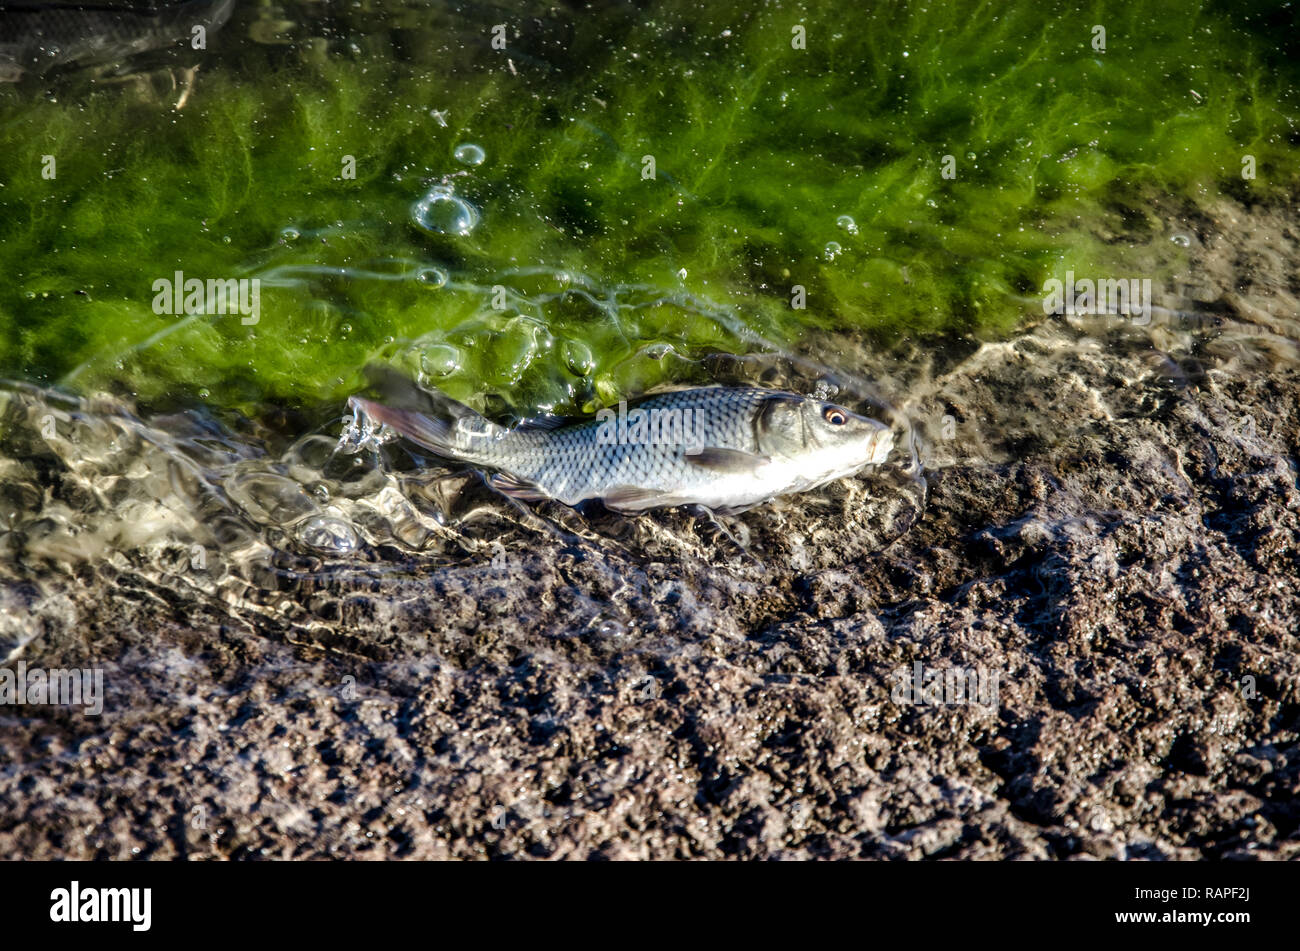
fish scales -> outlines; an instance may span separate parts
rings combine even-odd
[[[561,500],[576,499],[590,490],[600,494],[614,487],[649,485],[685,487],[717,478],[713,472],[688,461],[686,440],[673,443],[616,442],[603,445],[600,440],[602,422],[595,420],[556,431],[514,431],[483,453],[483,462],[550,490],[548,494]],[[628,412],[668,412],[691,413],[693,440],[704,446],[719,446],[756,454],[758,450],[752,422],[756,408],[770,391],[719,389],[677,391],[645,400]]]

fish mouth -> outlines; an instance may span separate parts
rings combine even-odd
[[[894,434],[890,428],[878,423],[881,428],[871,435],[868,442],[868,456],[867,465],[879,465],[884,463],[893,449],[895,444]]]

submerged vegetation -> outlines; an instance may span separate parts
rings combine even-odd
[[[747,348],[760,338],[791,344],[806,327],[859,329],[881,338],[1009,330],[1047,278],[1114,262],[1114,253],[1081,220],[1142,218],[1149,196],[1278,195],[1296,185],[1294,76],[1263,60],[1270,45],[1268,12],[1154,0],[1094,4],[884,3],[847,20],[842,3],[658,4],[650,11],[533,5],[528,11],[391,2],[366,2],[321,24],[308,16],[267,26],[248,8],[176,65],[202,64],[183,109],[157,96],[157,85],[79,75],[0,86],[0,374],[83,390],[114,388],[151,403],[199,399],[240,411],[338,400],[359,387],[364,364],[387,359],[462,398],[494,396],[515,407],[568,410],[612,400],[672,372],[666,349]],[[154,283],[178,272],[201,279],[259,279],[257,322],[230,315],[156,313]]]

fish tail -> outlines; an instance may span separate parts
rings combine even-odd
[[[373,419],[390,427],[411,441],[432,452],[459,460],[476,461],[485,458],[488,442],[498,440],[509,432],[505,428],[491,422],[469,407],[440,393],[420,390],[429,409],[424,412],[390,406],[357,396],[349,398],[349,407],[360,410]]]

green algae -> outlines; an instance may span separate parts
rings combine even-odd
[[[1150,195],[1271,197],[1296,187],[1294,75],[1270,51],[1264,13],[1165,3],[773,5],[662,3],[652,13],[434,7],[368,3],[320,37],[306,21],[294,45],[257,44],[258,24],[237,19],[218,37],[183,110],[136,99],[128,86],[67,77],[50,98],[28,85],[0,89],[0,374],[85,389],[123,389],[150,403],[201,397],[228,409],[337,400],[360,386],[365,363],[386,359],[463,398],[499,397],[508,406],[570,410],[650,385],[673,372],[664,354],[796,344],[803,329],[860,330],[881,339],[1008,332],[1047,277],[1123,264],[1081,221],[1139,214]],[[190,277],[261,280],[259,317],[155,314],[153,283],[179,271]],[[434,186],[448,189],[478,214],[472,229],[419,229],[411,209]],[[483,164],[457,162],[456,147],[480,145]],[[505,50],[491,48],[494,24],[507,24]],[[1252,156],[1257,178],[1242,179],[1243,157]],[[1106,50],[1093,48],[1096,25],[1105,27]],[[45,155],[55,159],[56,177],[42,177]]]

